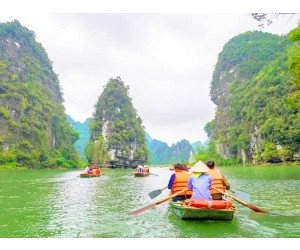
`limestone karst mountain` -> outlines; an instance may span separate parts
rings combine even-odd
[[[142,125],[142,120],[138,115],[132,104],[131,98],[129,96],[129,87],[124,85],[124,83],[119,76],[114,79],[110,79],[99,98],[96,106],[96,110],[90,126],[91,138],[86,150],[86,156],[89,162],[105,164],[111,167],[133,167],[139,164],[146,163],[148,155],[144,129]]]
[[[61,166],[68,167],[74,167],[78,165],[79,157],[74,148],[73,144],[78,138],[78,133],[72,129],[67,120],[63,103],[63,99],[58,78],[53,69],[47,54],[41,44],[36,42],[34,33],[16,21],[0,24],[0,164],[38,168],[53,167]]]
[[[280,36],[262,32],[247,32],[231,39],[225,45],[219,56],[213,75],[211,86],[211,99],[217,106],[215,119],[206,126],[208,132],[212,139],[212,143],[216,144],[216,149],[223,157],[239,159],[244,163],[274,162],[299,159],[300,138],[299,133],[299,108],[291,102],[291,94],[299,90],[299,85],[292,85],[292,77],[289,71],[291,57],[296,52],[291,50],[291,43],[286,36]]]

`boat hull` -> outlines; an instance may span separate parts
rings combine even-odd
[[[185,220],[219,220],[232,221],[234,213],[234,208],[226,209],[211,209],[201,208],[189,207],[182,204],[184,203],[170,201],[170,205],[173,211],[180,219]]]
[[[136,177],[144,177],[149,176],[149,173],[145,173],[135,172],[134,175]]]
[[[88,178],[99,177],[102,175],[98,175],[84,174],[80,174],[80,178]]]

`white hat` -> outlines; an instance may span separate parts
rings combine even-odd
[[[191,173],[196,172],[201,173],[205,173],[209,171],[210,170],[201,160],[197,162],[190,170]]]

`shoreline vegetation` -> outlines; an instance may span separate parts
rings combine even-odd
[[[273,163],[253,164],[242,164],[222,165],[216,166],[222,168],[238,166],[243,168],[244,167],[267,167],[265,166],[274,167],[285,167],[300,166],[300,162],[299,161],[296,161],[292,162],[287,162]],[[21,166],[1,165],[0,166],[0,171],[5,170],[84,170],[85,167],[80,166],[71,168],[66,167],[50,168],[36,168]],[[170,164],[168,165],[148,165],[149,167],[154,168],[161,168],[159,167],[167,168],[173,165],[174,164]],[[110,168],[105,167],[100,169],[109,170],[114,168]],[[125,168],[121,168],[119,169],[123,169]],[[189,164],[192,165],[194,164]],[[132,168],[127,168],[130,169]]]

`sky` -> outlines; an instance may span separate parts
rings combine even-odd
[[[257,22],[247,13],[183,13],[179,14],[171,13],[160,14],[134,13],[100,13],[96,14],[86,13],[79,14],[71,13],[67,14],[33,13],[0,13],[0,23],[17,19],[22,25],[35,32],[36,40],[42,44],[53,64],[54,70],[58,75],[64,98],[64,105],[67,113],[76,121],[82,122],[93,115],[97,101],[103,90],[103,86],[112,78],[119,76],[130,88],[129,93],[132,98],[133,104],[142,120],[146,130],[152,138],[164,141],[170,145],[186,138],[192,143],[198,141],[204,142],[207,138],[204,128],[205,124],[214,118],[216,107],[210,99],[210,84],[213,72],[218,56],[226,42],[233,37],[247,31],[260,30],[276,34],[285,34],[297,26],[297,20],[284,18],[263,29],[259,28]]]

